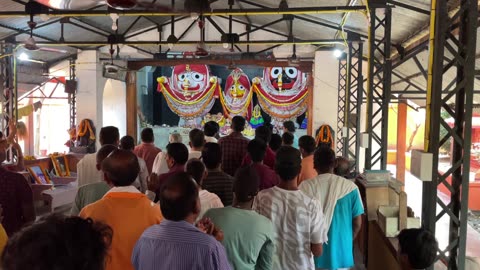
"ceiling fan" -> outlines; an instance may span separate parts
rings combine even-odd
[[[26,49],[30,51],[42,51],[58,53],[67,54],[68,52],[69,51],[59,49],[44,47],[39,47],[33,37],[33,29],[35,28],[37,24],[33,19],[33,14],[30,15],[30,20],[28,23],[28,25],[30,29],[30,36],[24,41],[23,46]]]
[[[167,2],[164,0],[35,0],[35,1],[53,9],[68,10],[85,10],[102,5],[106,5],[109,7],[120,10],[128,10],[138,8],[146,9],[163,12],[190,12],[201,13],[210,10],[210,3],[217,1],[218,0],[185,0],[184,6],[184,10],[176,10],[173,4],[174,0],[172,2],[172,6],[162,2]]]

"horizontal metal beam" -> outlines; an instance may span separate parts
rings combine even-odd
[[[232,59],[228,57],[228,58],[219,59],[203,58],[196,59],[188,58],[163,59],[133,60],[128,61],[127,68],[131,70],[138,70],[146,66],[173,66],[187,63],[192,64],[222,65],[228,66],[232,63]],[[282,67],[286,67],[290,66],[289,61],[278,61],[274,59],[235,59],[233,62],[236,65],[254,65],[268,67],[275,66]],[[303,71],[308,72],[312,72],[313,61],[301,61],[297,68]]]
[[[344,40],[338,39],[316,39],[314,40],[296,40],[292,41],[284,40],[265,40],[243,41],[235,42],[235,45],[275,45],[279,44],[290,45],[296,44],[297,45],[307,44],[318,45],[327,45],[344,44]],[[55,46],[77,46],[81,47],[100,46],[105,46],[111,44],[106,40],[104,41],[70,41],[60,42],[56,41],[50,42],[38,41],[36,45]],[[168,45],[168,41],[124,41],[119,44],[139,46],[146,45]],[[200,42],[196,40],[191,40],[189,41],[179,41],[173,45],[196,45]],[[221,45],[224,43],[221,41],[205,41],[204,44],[207,45]]]
[[[388,0],[387,2],[399,7],[400,7],[413,11],[426,15],[430,15],[430,11],[419,8],[414,6],[399,2],[400,1]]]
[[[300,15],[333,14],[353,12],[363,12],[367,10],[366,6],[324,6],[320,7],[294,7],[286,9],[274,8],[264,8],[260,9],[256,8],[242,9],[233,10],[227,9],[215,9],[209,12],[202,13],[203,16],[257,16],[280,15]],[[190,13],[182,12],[156,12],[149,10],[67,10],[50,10],[47,14],[51,17],[88,17],[105,16],[115,12],[121,16],[150,16],[157,17],[186,16]],[[2,11],[0,14],[0,18],[25,17],[31,16],[23,11]]]

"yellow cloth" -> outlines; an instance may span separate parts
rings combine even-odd
[[[117,192],[109,192],[100,200],[85,207],[80,213],[80,217],[84,218],[88,218],[105,223],[112,227],[114,233],[110,251],[110,259],[107,261],[106,270],[134,270],[131,260],[133,249],[137,241],[145,230],[151,226],[160,223],[163,218],[158,204],[154,204],[143,194],[139,193]]]
[[[4,248],[8,240],[8,237],[2,225],[0,223],[0,254],[2,254]]]
[[[27,116],[34,112],[34,108],[33,104],[23,107],[19,108],[18,111],[18,117],[19,119],[25,116]]]

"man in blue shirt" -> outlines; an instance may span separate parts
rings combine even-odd
[[[231,270],[224,247],[215,238],[208,234],[215,231],[212,223],[201,221],[197,229],[194,224],[201,210],[197,185],[187,173],[182,172],[172,176],[161,186],[159,194],[161,209],[165,220],[160,224],[148,228],[137,242],[132,255],[132,263],[136,270],[201,270],[205,269],[218,270]]]
[[[351,181],[339,176],[333,174],[333,170],[335,165],[335,153],[328,147],[321,147],[314,153],[314,167],[319,175],[311,180],[303,181],[299,187],[307,195],[320,201],[323,209],[325,220],[325,224],[328,229],[328,242],[324,243],[322,256],[315,258],[315,265],[317,269],[327,269],[331,270],[348,269],[354,265],[353,252],[353,242],[355,238],[360,230],[362,221],[361,216],[364,212],[364,210],[357,186]]]

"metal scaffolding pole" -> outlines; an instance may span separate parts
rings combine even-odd
[[[347,127],[347,158],[351,161],[356,162],[352,165],[352,169],[355,169],[355,172],[359,172],[360,141],[361,107],[363,99],[363,81],[364,81],[362,73],[363,57],[362,58],[363,48],[363,43],[359,42],[360,43],[351,43],[349,47],[350,68],[349,77],[349,84],[348,88],[349,96],[347,107],[348,114]]]
[[[76,125],[76,89],[74,89],[75,91],[71,93],[68,94],[69,107],[70,115],[70,127],[75,127]],[[76,79],[76,60],[74,59],[70,59],[69,62],[70,69],[69,67],[70,74],[69,79],[73,81],[77,80]]]
[[[465,264],[468,206],[468,197],[470,160],[473,90],[478,10],[478,2],[471,0],[461,0],[459,12],[452,17],[448,17],[447,0],[437,0],[432,2],[430,38],[430,49],[427,94],[427,110],[425,140],[425,151],[433,154],[432,182],[424,182],[423,187],[422,222],[425,228],[435,233],[438,221],[445,216],[450,222],[447,247],[440,247],[437,259],[447,263],[448,269],[457,270],[465,270]],[[442,170],[439,170],[439,149],[447,140],[452,140],[453,150],[451,162],[447,164],[442,164]],[[452,67],[456,68],[457,78],[452,88],[444,85],[444,74]],[[437,188],[442,183],[451,193],[450,202],[444,202],[437,194]],[[453,127],[449,126],[441,116],[442,109],[455,119]],[[451,24],[460,22],[458,37],[450,32]],[[446,130],[446,135],[440,136],[441,127]],[[441,210],[437,215],[437,204]],[[451,175],[451,185],[447,180]],[[455,101],[454,106],[448,105]],[[446,236],[438,234],[437,237]],[[442,96],[445,92],[449,93]]]
[[[363,96],[363,82],[362,69],[363,57],[362,59],[363,46],[363,42],[349,42],[348,51],[346,55],[339,59],[339,85],[338,100],[337,123],[337,136],[336,141],[337,155],[341,155],[351,161],[351,170],[359,171],[359,160],[360,144],[358,143],[360,139],[360,135],[357,131],[360,124],[361,107]]]
[[[392,14],[390,6],[383,9],[374,8],[370,9],[369,44],[368,69],[367,90],[367,114],[366,133],[368,133],[368,147],[365,151],[365,169],[386,169],[387,159],[387,153],[388,115],[390,96],[392,70],[391,53],[391,16]],[[375,40],[378,35],[383,36],[379,41]]]
[[[345,133],[345,129],[347,126],[348,117],[347,106],[347,100],[349,100],[348,82],[349,76],[349,61],[350,57],[346,54],[343,54],[339,61],[338,89],[338,95],[337,118],[337,131],[336,146],[337,156],[347,157],[347,144],[348,146],[347,138]]]

